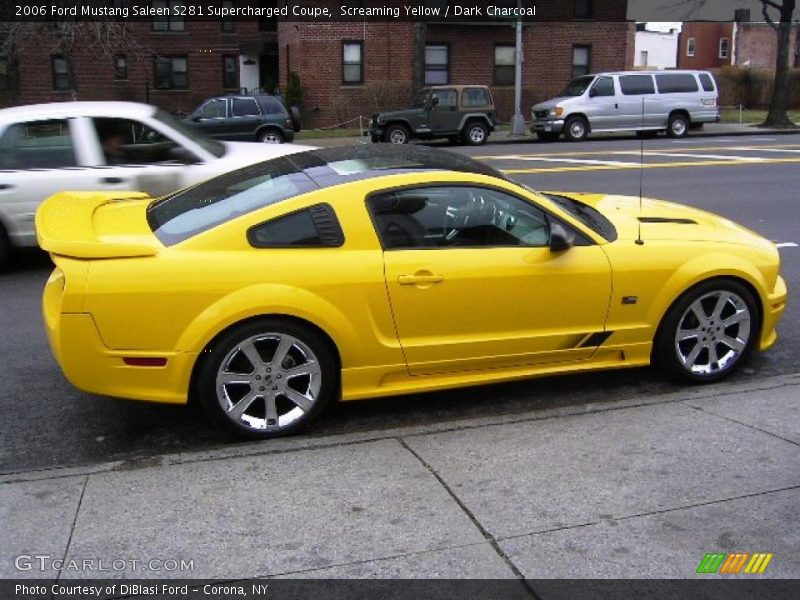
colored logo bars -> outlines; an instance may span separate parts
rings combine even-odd
[[[724,553],[706,553],[696,570],[697,573],[706,574],[720,573],[721,574],[739,574],[744,567],[744,573],[749,574],[760,574],[764,573],[773,556],[773,553],[732,553],[728,554]]]

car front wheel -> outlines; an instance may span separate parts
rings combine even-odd
[[[328,343],[317,332],[289,320],[273,318],[264,318],[240,326],[222,335],[214,344],[202,363],[198,378],[198,395],[207,414],[222,427],[241,437],[261,439],[294,433],[304,427],[320,414],[333,397],[337,388],[337,369],[333,353]]]
[[[588,125],[585,119],[578,117],[572,117],[566,121],[564,128],[564,134],[566,139],[570,141],[580,141],[585,140],[588,135]]]
[[[257,137],[258,141],[262,143],[273,144],[280,144],[284,142],[284,138],[283,134],[276,130],[270,130],[272,129],[260,132]]]
[[[684,294],[669,310],[659,330],[654,349],[657,361],[668,373],[681,380],[693,383],[703,383],[716,381],[728,375],[744,363],[752,352],[759,336],[760,326],[757,304],[750,290],[737,281],[724,280],[711,280],[696,286]]]
[[[407,144],[410,140],[410,132],[404,125],[391,125],[386,129],[385,136],[385,141],[394,144]]]

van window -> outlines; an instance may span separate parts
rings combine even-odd
[[[648,75],[624,75],[619,77],[620,85],[623,94],[628,95],[638,95],[651,94],[655,93],[655,90],[652,76]]]
[[[710,74],[706,73],[700,73],[699,77],[704,91],[711,92],[715,91],[714,83]]]
[[[658,87],[659,93],[673,93],[696,92],[700,89],[694,75],[689,73],[678,73],[674,74],[658,74],[655,76]]]
[[[596,97],[611,96],[615,95],[613,79],[609,77],[599,77],[594,84],[591,91],[592,95]]]

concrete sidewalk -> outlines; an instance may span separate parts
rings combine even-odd
[[[716,123],[705,124],[702,130],[691,130],[687,139],[702,137],[751,136],[762,136],[771,137],[777,135],[800,134],[800,128],[794,129],[769,129],[746,124]],[[371,143],[368,137],[356,137],[304,138],[296,141],[300,144],[324,147],[343,146],[361,143]],[[525,135],[513,135],[507,131],[499,131],[492,133],[487,141],[487,145],[498,144],[531,143],[539,143],[536,137],[527,130]],[[593,140],[630,138],[635,137],[628,133],[589,137],[589,141]],[[553,143],[546,143],[542,147],[553,147]],[[447,145],[446,142],[436,141],[432,143]]]
[[[0,477],[0,519],[4,530],[0,561],[1,578],[209,578],[246,579],[259,577],[362,578],[692,578],[705,552],[771,552],[775,555],[763,577],[800,578],[800,374],[689,389],[677,393],[610,403],[580,405],[508,417],[487,417],[435,425],[325,437],[302,436],[259,443],[234,444],[212,451],[151,457],[147,460],[7,474]],[[191,563],[191,570],[165,570],[151,564],[152,560]],[[35,555],[67,560],[60,568],[40,567]],[[91,570],[77,566],[87,560],[95,561]]]

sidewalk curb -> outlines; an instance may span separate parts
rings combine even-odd
[[[185,465],[194,463],[322,449],[333,447],[358,445],[387,440],[430,435],[446,432],[579,416],[632,408],[645,408],[649,406],[731,396],[800,385],[800,372],[749,381],[700,387],[689,387],[684,390],[651,396],[538,410],[530,413],[470,418],[447,422],[382,430],[374,430],[316,437],[309,435],[256,442],[237,443],[212,449],[164,454],[139,459],[13,472],[0,473],[0,485],[96,474],[108,472]]]

